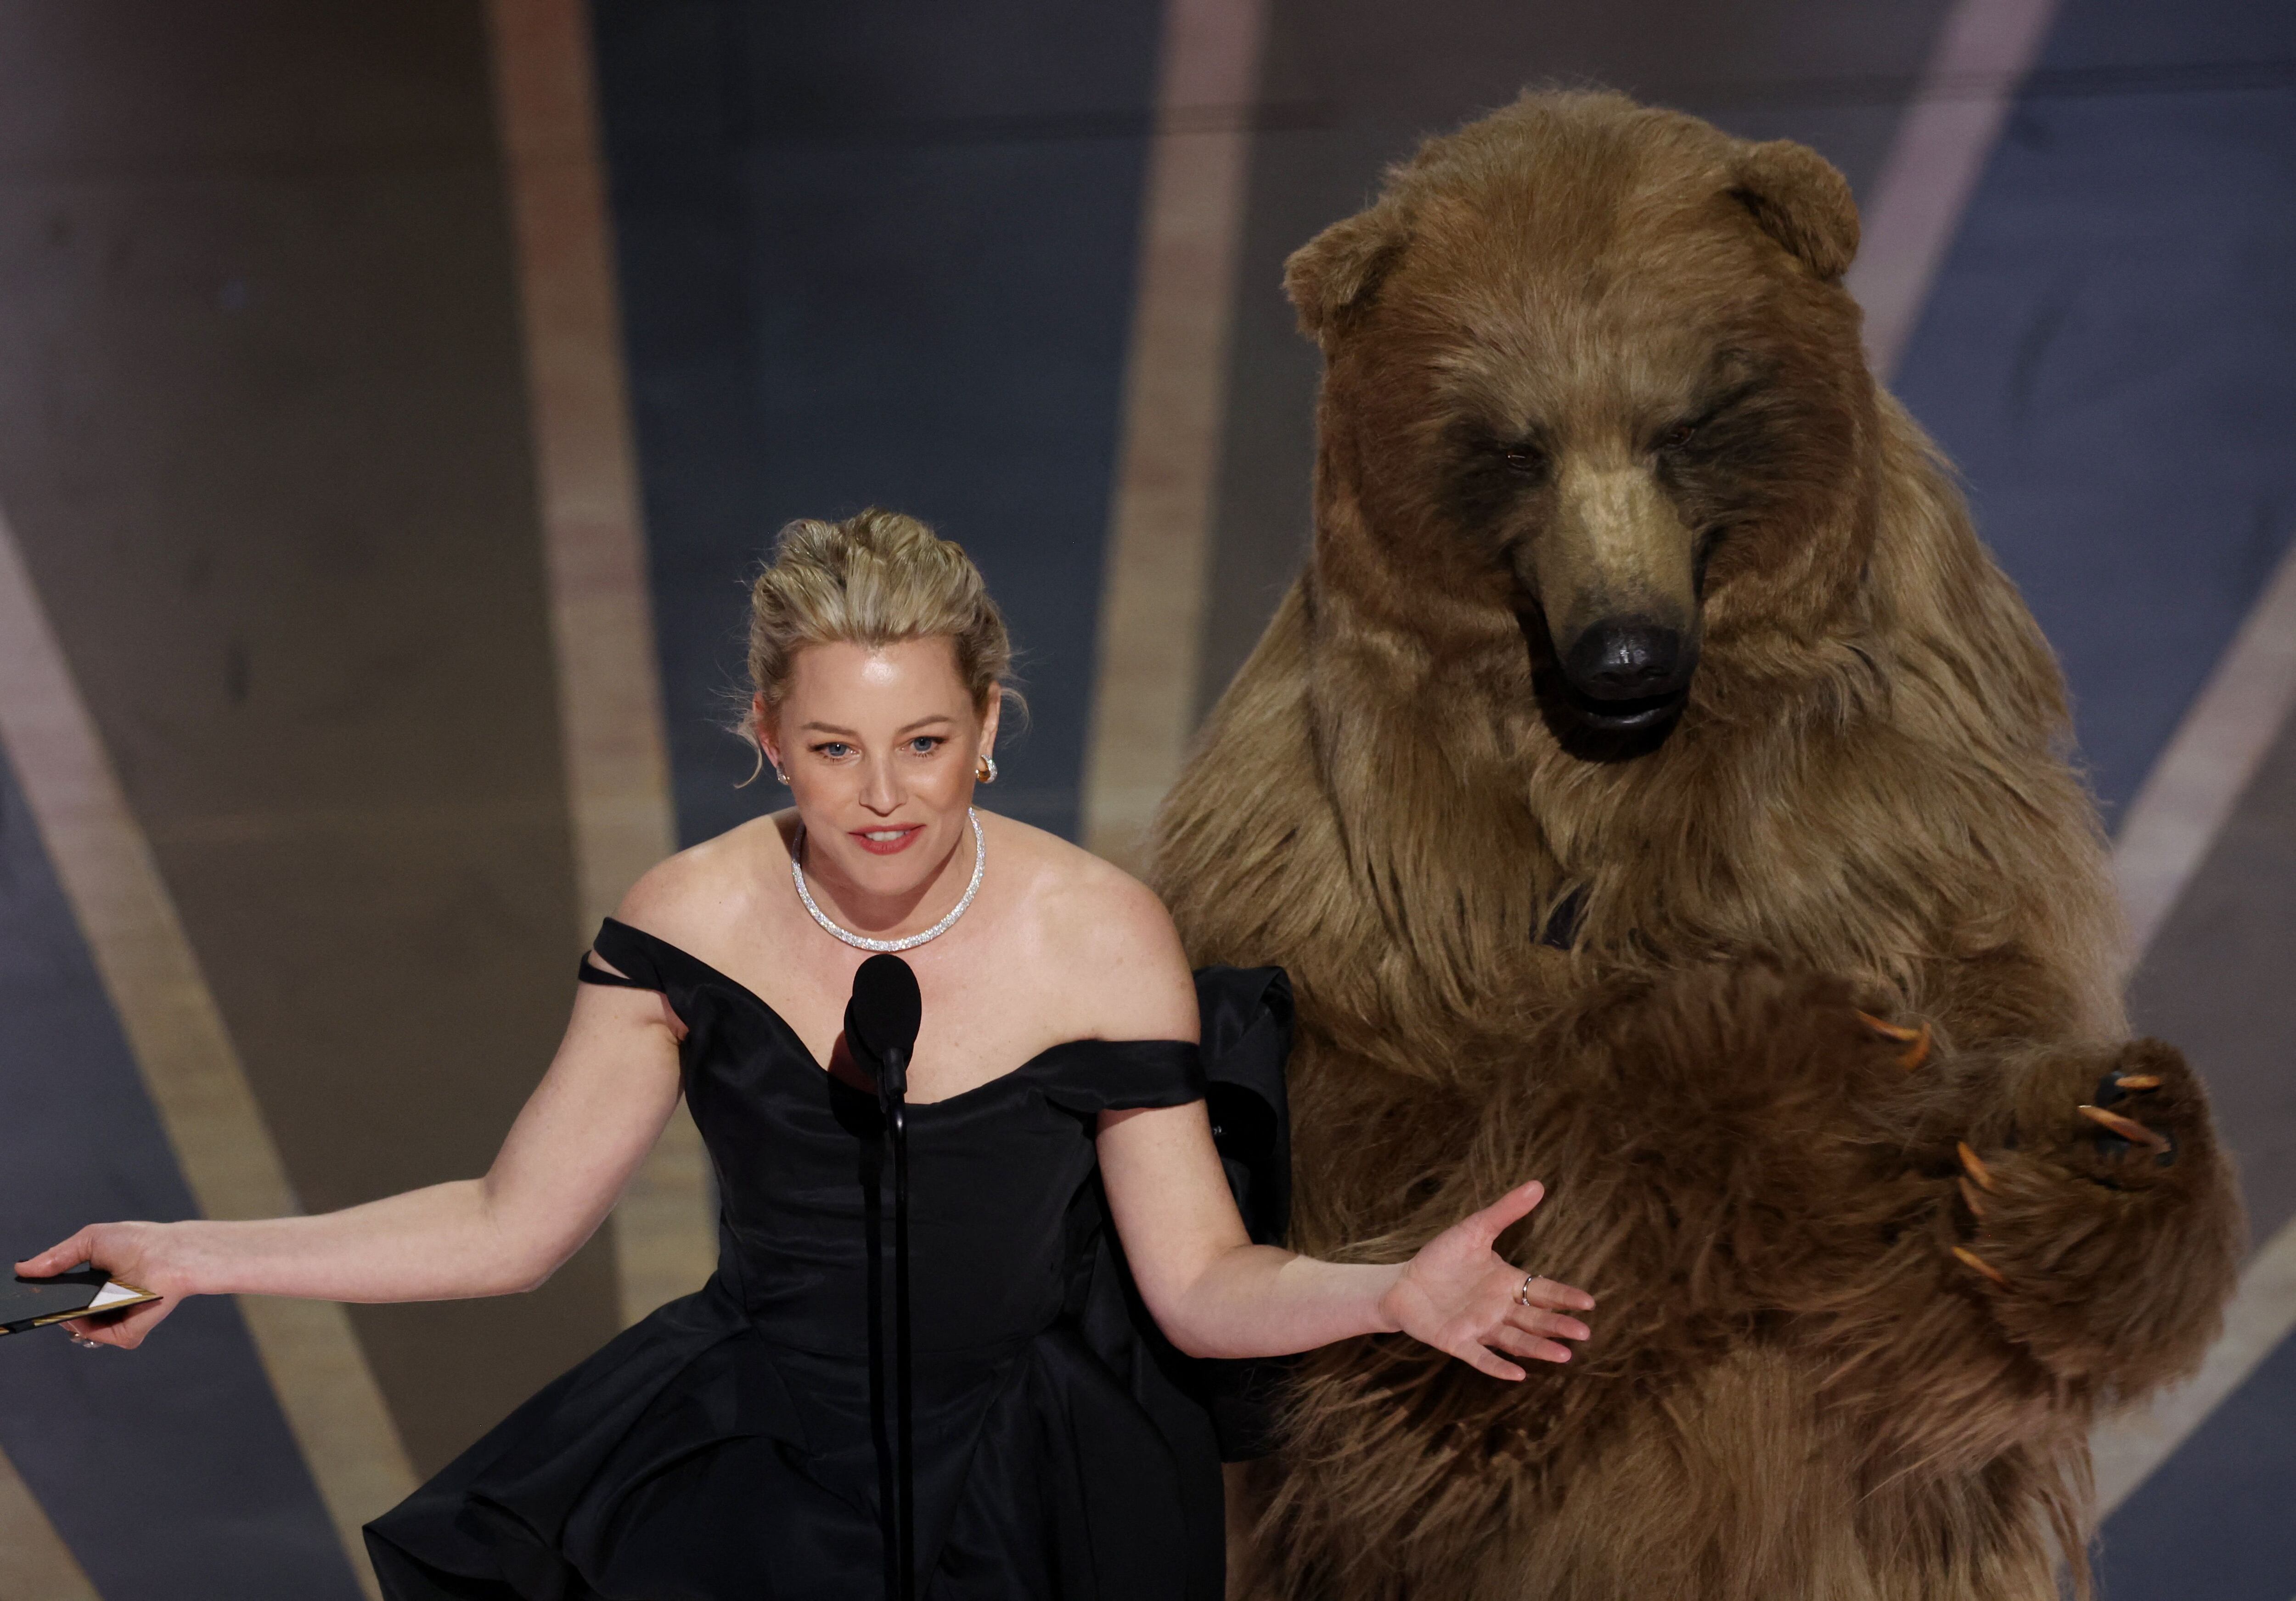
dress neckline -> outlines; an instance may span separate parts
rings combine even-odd
[[[610,916],[604,921],[640,937],[688,964],[745,1001],[777,1028],[808,1068],[825,1080],[842,1083],[818,1058],[792,1025],[773,1006],[746,984],[663,937]],[[1188,1041],[1173,1040],[1111,1041],[1097,1036],[1082,1036],[1050,1044],[1013,1067],[956,1093],[928,1101],[908,1101],[912,1112],[952,1106],[1022,1075],[1047,1058],[1082,1046],[1122,1047],[1135,1045],[1171,1044],[1197,1049]]]

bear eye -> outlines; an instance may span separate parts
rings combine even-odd
[[[1538,473],[1544,467],[1544,457],[1540,453],[1529,446],[1512,446],[1502,451],[1502,459],[1506,468],[1513,472],[1527,475]]]
[[[1678,451],[1687,446],[1694,437],[1697,430],[1694,424],[1685,422],[1674,425],[1659,440],[1659,448],[1662,451]]]

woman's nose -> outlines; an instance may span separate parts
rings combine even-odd
[[[879,759],[870,759],[866,764],[860,799],[865,807],[879,813],[888,815],[897,809],[904,798],[891,762]]]

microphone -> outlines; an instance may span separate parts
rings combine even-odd
[[[912,968],[898,956],[887,953],[872,956],[857,969],[843,1023],[849,1051],[875,1082],[881,1104],[889,1107],[905,1099],[907,1066],[921,1024],[922,997]]]
[[[913,1365],[910,1285],[909,1171],[906,1117],[906,1072],[922,1018],[922,996],[913,970],[897,955],[882,952],[864,961],[857,971],[843,1024],[849,1052],[874,1082],[891,1149],[894,1186],[895,1395],[896,1445],[892,1472],[880,1479],[888,1494],[886,1532],[888,1601],[914,1601],[914,1461],[913,1427]],[[879,1329],[879,1268],[873,1255],[870,1294],[873,1347]]]

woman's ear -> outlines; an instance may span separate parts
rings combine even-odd
[[[992,690],[983,716],[979,743],[980,755],[992,755],[999,725],[1004,697],[1002,690]]]
[[[778,747],[778,740],[767,704],[760,693],[753,696],[750,707],[750,731],[767,764],[778,772],[784,770]]]

